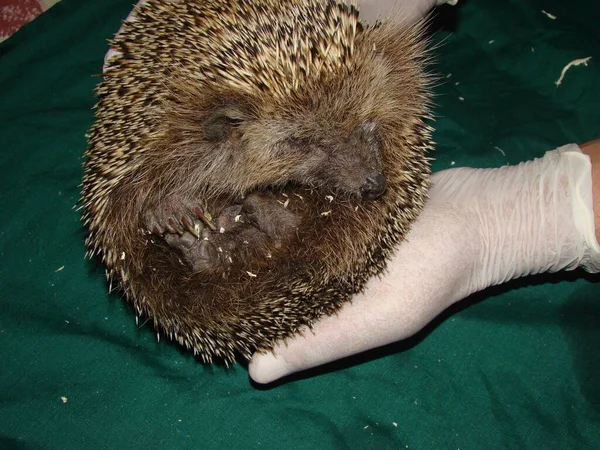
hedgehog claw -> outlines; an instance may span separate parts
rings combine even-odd
[[[181,236],[184,232],[189,232],[198,239],[202,231],[207,228],[213,231],[217,229],[211,216],[203,205],[198,205],[195,200],[191,201],[176,197],[167,197],[156,204],[148,206],[143,216],[144,227],[148,232],[157,236],[164,237],[168,234],[175,234]]]
[[[212,222],[209,217],[206,216],[203,211],[200,207],[195,207],[194,212],[198,218],[200,218],[211,230],[215,231],[216,227]]]
[[[169,233],[181,235],[183,232],[183,230],[179,228],[175,220],[171,218],[169,218],[167,222],[166,228]]]
[[[202,230],[204,227],[202,223],[198,221],[194,220],[192,221],[189,217],[185,216],[181,217],[181,222],[185,229],[191,233],[196,239],[200,239],[200,234]]]

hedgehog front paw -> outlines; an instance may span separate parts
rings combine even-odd
[[[172,233],[170,234],[165,234],[164,239],[171,248],[179,251],[183,259],[194,271],[213,272],[217,271],[223,265],[217,248],[206,236],[199,239],[188,231],[180,235]]]
[[[186,231],[198,239],[204,229],[216,230],[216,228],[209,214],[201,206],[194,206],[188,207],[181,205],[176,202],[165,202],[158,207],[149,209],[144,216],[144,226],[149,232],[158,236],[164,236],[170,234],[182,236]]]
[[[216,246],[209,240],[215,227],[210,216],[203,207],[189,204],[171,199],[163,200],[159,206],[147,209],[143,217],[143,225],[148,232],[162,238],[167,245],[178,253],[183,261],[195,271],[217,271],[221,265],[221,260]]]
[[[144,225],[149,232],[162,238],[165,243],[173,250],[179,254],[181,261],[195,271],[214,272],[224,271],[233,261],[232,257],[236,248],[236,241],[234,237],[239,228],[244,225],[241,213],[242,205],[238,204],[222,208],[215,220],[200,206],[185,207],[179,202],[163,201],[161,207],[148,210],[144,217]]]

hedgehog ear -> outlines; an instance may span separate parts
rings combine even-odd
[[[233,128],[239,127],[248,117],[242,106],[238,104],[230,104],[228,105],[220,106],[207,116],[203,122],[204,134],[205,139],[212,142],[224,141],[229,135]]]

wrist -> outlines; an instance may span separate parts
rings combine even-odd
[[[582,161],[578,176],[572,177],[574,181],[571,188],[574,205],[574,215],[576,219],[576,223],[585,242],[585,251],[582,263],[583,268],[591,273],[600,272],[600,179],[600,140],[595,140],[579,146],[579,157]]]
[[[595,234],[597,242],[600,242],[600,139],[597,139],[580,145],[581,152],[589,157],[591,165],[592,186],[593,208],[594,212]]]

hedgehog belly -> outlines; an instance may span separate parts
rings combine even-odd
[[[323,0],[191,1],[150,0],[136,9],[136,22],[127,24],[111,45],[117,50],[97,91],[98,102],[87,151],[82,188],[83,220],[89,230],[87,241],[90,255],[102,259],[110,279],[121,287],[139,315],[151,318],[156,329],[209,362],[218,359],[231,362],[239,355],[248,359],[255,350],[265,350],[325,315],[333,314],[374,275],[381,273],[395,245],[400,243],[422,208],[428,186],[431,128],[425,123],[429,108],[428,78],[423,70],[425,50],[421,27],[406,29],[389,25],[370,28],[360,24],[355,8]],[[376,183],[375,191],[365,194],[365,187]]]

